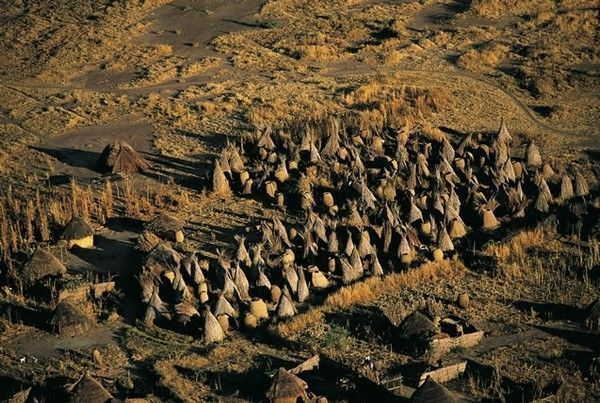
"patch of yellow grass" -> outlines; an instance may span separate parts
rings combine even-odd
[[[484,254],[498,258],[499,262],[499,268],[504,275],[511,278],[520,277],[528,271],[530,266],[528,251],[535,248],[540,248],[546,246],[551,239],[549,233],[539,228],[535,228],[537,229],[520,231],[505,242],[501,243],[490,244],[483,249]]]
[[[196,354],[189,354],[176,358],[160,360],[153,365],[159,379],[157,383],[161,386],[169,389],[173,395],[182,401],[189,401],[190,397],[198,395],[198,384],[187,379],[187,378],[180,375],[176,367],[180,367],[196,369],[200,369],[208,364],[209,360]]]
[[[555,8],[555,2],[551,0],[472,0],[470,6],[470,10],[476,14],[484,17],[493,18],[498,18],[510,15],[520,15],[532,12],[535,10],[551,10]]]
[[[507,45],[496,43],[486,45],[482,50],[474,49],[468,50],[459,57],[458,64],[462,67],[469,70],[479,72],[485,72],[496,68],[509,53],[510,49]]]

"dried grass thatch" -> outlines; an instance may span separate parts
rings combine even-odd
[[[137,237],[137,248],[144,252],[148,252],[157,246],[160,242],[160,238],[151,232],[145,230]]]
[[[304,401],[308,401],[307,390],[307,384],[300,378],[283,368],[279,368],[271,385],[266,395],[273,402],[280,402],[295,401],[299,398]]]
[[[293,302],[288,290],[286,288],[280,296],[278,304],[276,310],[276,314],[278,318],[284,318],[294,316],[296,313],[296,309]]]
[[[455,395],[449,390],[436,382],[429,376],[425,381],[413,394],[410,399],[411,402],[418,403],[458,403],[459,401]]]
[[[68,336],[70,337],[82,334],[89,330],[92,324],[90,320],[84,312],[76,306],[65,300],[63,300],[58,305],[55,310],[52,318],[50,324],[55,332],[64,336]]]
[[[220,161],[216,160],[213,172],[212,183],[212,189],[213,193],[219,195],[223,196],[227,196],[231,195],[231,189],[227,178],[222,168]]]
[[[423,337],[428,337],[438,333],[438,329],[434,323],[426,316],[420,312],[415,311],[403,320],[398,327],[398,333],[402,338]]]
[[[178,242],[183,242],[183,232],[184,222],[175,217],[163,213],[158,215],[154,218],[146,225],[145,229],[155,234],[160,237]]]
[[[74,215],[67,224],[63,230],[61,238],[67,240],[76,240],[85,238],[94,235],[94,231],[91,225],[83,219]]]
[[[533,139],[531,142],[527,145],[526,150],[526,166],[529,168],[538,168],[542,166],[543,161],[539,150]]]
[[[38,281],[51,276],[59,276],[67,272],[64,265],[54,256],[40,247],[38,247],[32,256],[30,260],[25,266],[21,274],[21,279],[26,285],[31,285]]]
[[[118,173],[133,173],[146,171],[150,166],[146,160],[126,142],[118,141],[117,142],[107,145],[104,149],[98,161],[98,169],[103,172]]]
[[[73,403],[104,403],[110,401],[113,397],[100,383],[87,373],[85,373],[73,387],[70,393],[70,401]]]
[[[206,343],[213,343],[222,341],[226,337],[221,326],[216,318],[210,311],[207,307],[205,311],[204,324],[204,339]]]

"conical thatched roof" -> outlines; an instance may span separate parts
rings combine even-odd
[[[224,195],[230,195],[231,191],[228,180],[222,168],[222,164],[217,160],[215,163],[215,167],[213,173],[212,185],[212,189],[215,194]]]
[[[424,383],[414,392],[410,399],[411,402],[420,403],[456,403],[459,401],[455,395],[449,390],[435,381],[429,376]]]
[[[287,289],[284,290],[280,297],[276,310],[276,314],[278,318],[282,318],[294,316],[296,313],[296,309],[294,305],[291,297]]]
[[[204,335],[204,339],[206,343],[212,343],[221,341],[226,337],[221,326],[218,321],[207,307],[205,312]]]
[[[159,274],[168,269],[175,270],[179,270],[181,263],[181,255],[165,243],[160,243],[155,248],[150,251],[145,260],[143,266],[155,274]]]
[[[416,311],[404,319],[398,327],[399,334],[403,337],[426,336],[437,334],[438,330],[434,323],[426,316],[420,312]]]
[[[32,284],[44,278],[51,276],[57,276],[66,273],[66,269],[62,263],[58,259],[48,252],[38,247],[27,264],[23,269],[21,278],[25,283]]]
[[[499,142],[506,143],[510,142],[512,139],[512,137],[509,132],[505,123],[504,119],[502,119],[500,128],[497,134],[497,138]]]
[[[81,378],[75,385],[71,391],[70,395],[71,395],[70,401],[73,403],[104,403],[111,400],[114,397],[97,381],[93,377],[86,373]]]
[[[272,400],[279,399],[295,399],[300,398],[307,399],[306,390],[308,385],[302,379],[283,368],[279,368],[271,385],[267,393],[267,397]]]
[[[184,226],[183,222],[177,218],[163,213],[158,215],[154,218],[147,224],[145,229],[159,236],[164,237],[173,237],[175,233],[182,230]]]
[[[156,235],[149,231],[144,230],[137,238],[137,248],[144,252],[149,252],[160,243],[160,239]]]
[[[73,240],[82,239],[90,236],[94,234],[94,230],[90,224],[80,217],[74,216],[70,220],[65,227],[61,236],[62,239],[69,240]]]
[[[76,306],[64,300],[57,305],[50,323],[54,331],[62,335],[72,336],[83,333],[89,329],[92,323],[85,313]]]
[[[107,145],[104,149],[98,161],[98,169],[104,172],[117,173],[128,173],[143,172],[149,168],[148,162],[126,142],[118,141],[117,142]]]
[[[589,194],[589,187],[585,178],[581,173],[582,172],[577,171],[575,177],[575,194],[578,196],[584,196],[588,194]]]
[[[526,164],[528,168],[534,168],[542,166],[542,158],[539,150],[533,139],[531,142],[527,145],[526,150]]]

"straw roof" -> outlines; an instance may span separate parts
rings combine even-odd
[[[212,343],[221,341],[226,337],[221,326],[216,318],[210,311],[207,307],[205,312],[204,335],[204,339],[206,343]]]
[[[98,167],[101,171],[113,173],[129,173],[142,172],[150,168],[148,163],[138,152],[134,150],[132,146],[125,142],[117,141],[117,142],[107,145],[104,149],[98,161]]]
[[[281,295],[276,309],[276,314],[278,318],[282,318],[294,316],[296,313],[296,309],[294,305],[287,289],[285,289]]]
[[[220,195],[230,195],[231,191],[227,177],[225,175],[221,162],[217,160],[215,163],[214,172],[213,170],[212,188],[213,192]]]
[[[425,381],[413,394],[410,399],[411,402],[417,403],[457,403],[459,400],[450,390],[434,381],[430,376]]]
[[[420,312],[416,311],[415,312],[406,317],[401,323],[398,328],[400,335],[404,337],[425,336],[432,335],[438,333],[438,330],[434,323],[427,317]]]
[[[182,230],[185,224],[180,220],[172,216],[163,213],[158,215],[154,218],[147,224],[145,230],[150,231],[159,236],[166,237],[171,237],[177,232]]]
[[[165,270],[169,269],[178,270],[181,264],[181,255],[165,243],[160,243],[155,248],[150,251],[145,260],[143,266],[156,274],[158,274]]]
[[[145,230],[137,237],[137,248],[144,252],[148,252],[152,250],[156,246],[160,243],[160,239],[156,235],[151,232]]]
[[[272,383],[267,392],[267,397],[272,400],[279,399],[293,399],[302,398],[306,401],[308,397],[306,393],[307,385],[305,381],[283,368],[279,368]]]
[[[74,216],[67,224],[64,229],[62,233],[61,238],[67,240],[73,240],[82,239],[94,235],[94,230],[90,224],[80,217]]]
[[[575,177],[575,194],[578,196],[584,196],[588,194],[589,194],[589,187],[585,178],[581,173],[582,172],[577,171]]]
[[[50,322],[51,325],[56,332],[63,335],[75,335],[80,334],[88,330],[91,326],[91,321],[81,309],[63,299],[58,305],[55,310]]]
[[[533,168],[542,166],[542,158],[539,150],[533,139],[531,142],[527,145],[526,150],[526,164],[528,168]]]
[[[504,119],[502,119],[500,128],[497,134],[497,137],[498,141],[505,143],[509,142],[513,139],[509,132],[505,123]]]
[[[70,401],[74,403],[104,403],[114,398],[100,383],[87,373],[86,372],[74,386],[70,393],[71,395]]]
[[[40,247],[38,247],[32,256],[30,260],[23,269],[21,279],[27,283],[32,284],[44,278],[51,276],[57,276],[66,273],[66,267],[54,256]]]

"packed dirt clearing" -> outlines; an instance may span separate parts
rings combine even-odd
[[[54,401],[228,401],[319,402],[600,401],[600,97],[600,50],[597,43],[600,2],[585,0],[403,0],[98,0],[0,0],[0,400],[15,402]]]

